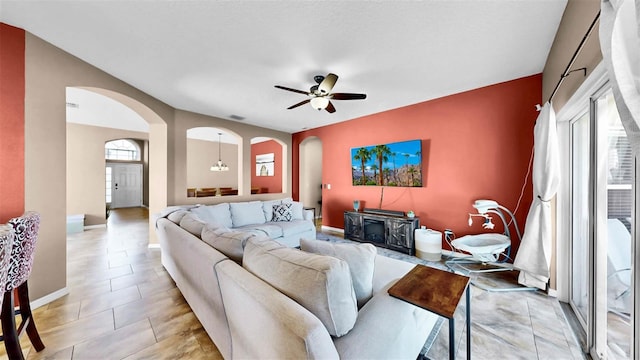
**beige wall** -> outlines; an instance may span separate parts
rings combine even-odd
[[[600,0],[569,0],[545,66],[543,74],[543,101],[547,102],[573,55],[600,9]],[[598,22],[587,40],[582,50],[570,70],[587,67],[587,77],[602,60],[598,32]],[[557,113],[567,102],[586,78],[583,72],[578,71],[566,77],[553,98],[554,109]]]
[[[39,211],[43,216],[35,255],[33,271],[29,280],[31,298],[35,300],[66,288],[66,212],[67,208],[66,159],[66,87],[73,86],[82,86],[103,89],[122,94],[147,110],[134,109],[144,118],[156,122],[149,127],[159,132],[166,131],[167,126],[163,122],[171,123],[173,119],[173,109],[165,104],[76,58],[27,32],[26,37],[25,63],[25,209]],[[162,157],[154,155],[154,146],[151,142],[151,171],[165,171],[161,178],[166,178],[166,154]],[[160,148],[155,150],[158,154],[166,153],[166,135],[152,133],[149,134],[152,142],[154,136],[165,140],[155,145]],[[154,156],[156,161],[165,162],[154,167]],[[166,206],[166,202],[156,207]],[[163,190],[166,199],[166,186]]]
[[[543,102],[548,100],[575,52],[600,9],[600,0],[569,0],[545,66],[543,74]],[[598,32],[598,23],[597,23],[576,59],[570,70],[586,67],[588,76],[602,60]],[[559,112],[587,77],[583,72],[579,71],[570,74],[563,81],[552,100],[555,111]],[[557,289],[557,260],[555,250],[552,254],[550,272],[550,289]],[[554,238],[552,248],[556,249],[556,239]],[[556,218],[554,205],[553,219]]]
[[[67,214],[85,214],[85,225],[106,224],[105,209],[105,157],[104,144],[110,140],[127,138],[132,139],[148,139],[148,133],[139,132],[69,123],[67,123],[66,157],[67,161],[66,183],[67,195]],[[146,148],[141,145],[141,149]]]
[[[304,164],[322,164],[323,144],[321,139],[317,137],[311,137],[304,140],[300,145],[299,153],[300,173],[300,201],[307,207],[316,207],[316,216],[320,215],[321,208],[318,202],[322,200],[322,166],[304,166]]]
[[[109,97],[131,108],[149,123],[148,145],[149,173],[150,240],[150,244],[156,243],[153,216],[168,205],[204,202],[206,198],[186,200],[186,130],[191,127],[210,126],[226,129],[238,136],[242,145],[238,150],[238,158],[245,164],[251,164],[250,153],[250,138],[263,136],[277,139],[285,143],[286,163],[285,194],[262,194],[250,195],[251,165],[237,169],[238,175],[242,180],[238,185],[242,195],[224,197],[225,201],[278,198],[291,195],[291,134],[177,110],[92,66],[27,32],[26,36],[25,69],[25,209],[38,211],[43,215],[30,283],[31,298],[35,300],[66,288],[67,150],[66,87],[80,87]],[[78,205],[73,195],[69,203],[70,211],[75,213]],[[214,203],[222,200],[212,198],[207,201]],[[102,188],[95,192],[102,198]],[[93,214],[95,210],[81,211]],[[99,171],[105,173],[102,166]]]
[[[218,142],[195,139],[187,139],[187,188],[201,188],[228,187],[237,188],[238,184],[238,146],[234,144],[221,143],[222,161],[229,166],[230,170],[223,172],[214,172],[209,169],[218,159]]]
[[[174,126],[170,126],[168,133],[169,139],[169,150],[171,158],[169,164],[170,170],[169,189],[174,191],[169,194],[168,204],[172,205],[183,204],[193,204],[200,203],[211,204],[229,201],[237,201],[280,198],[291,195],[291,178],[292,174],[291,165],[291,134],[287,133],[240,123],[180,110],[176,110]],[[243,163],[243,167],[231,168],[230,172],[236,171],[239,181],[238,186],[239,192],[238,196],[187,198],[186,194],[187,184],[187,145],[186,130],[195,127],[214,127],[236,136],[238,143],[238,163]],[[268,137],[280,140],[283,144],[283,151],[286,155],[286,164],[282,164],[287,171],[283,174],[286,184],[283,188],[283,193],[273,194],[250,194],[252,165],[250,139],[254,137]],[[217,155],[217,149],[213,156]],[[222,160],[227,161],[226,157]]]

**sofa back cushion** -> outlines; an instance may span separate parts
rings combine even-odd
[[[359,244],[351,244],[333,243],[326,241],[311,239],[300,239],[300,246],[301,250],[312,253],[326,255],[335,257],[345,261],[349,267],[353,283],[355,293],[359,309],[372,297],[373,291],[373,280],[375,259],[377,252],[375,246],[367,243]]]
[[[205,205],[194,208],[189,211],[194,213],[203,221],[209,224],[219,224],[229,228],[233,227],[229,206],[229,203],[220,203],[222,204],[210,205]]]
[[[342,336],[349,332],[355,324],[358,312],[357,304],[348,265],[344,261],[334,257],[326,256],[303,252],[297,249],[288,248],[272,240],[258,240],[254,238],[249,238],[244,249],[243,267],[275,288],[300,304],[316,316],[324,325],[332,336]]]
[[[171,214],[167,215],[167,219],[168,219],[175,223],[175,224],[179,224],[182,219],[185,215],[189,213],[189,211],[181,209],[170,213]]]
[[[239,227],[247,225],[259,224],[263,224],[266,222],[264,213],[262,203],[261,201],[254,201],[250,202],[244,202],[230,203],[230,209],[232,222],[234,227]]]
[[[206,224],[205,222],[201,220],[198,216],[192,213],[188,213],[190,214],[185,214],[182,218],[179,223],[180,227],[199,238],[201,237],[202,230]]]
[[[279,199],[277,200],[270,200],[264,201],[262,202],[263,210],[266,222],[271,222],[273,218],[273,206],[281,204],[281,200]]]
[[[293,201],[288,198],[281,200],[283,204],[287,203],[291,203],[291,208],[292,220],[303,220],[304,218],[304,207],[302,203],[301,202]]]
[[[237,263],[241,265],[243,256],[244,249],[247,239],[258,236],[257,233],[245,231],[236,231],[221,227],[217,227],[214,225],[206,225],[202,230],[202,240]],[[267,238],[264,234],[261,238]]]

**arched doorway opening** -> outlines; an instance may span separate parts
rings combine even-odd
[[[85,118],[93,118],[97,121],[98,114],[107,115],[106,121],[109,121],[110,127],[104,127],[97,123],[88,123],[87,127],[99,127],[92,129],[84,129],[88,134],[101,134],[95,138],[102,137],[103,141],[92,141],[90,145],[80,150],[82,156],[99,156],[101,169],[96,175],[102,174],[99,181],[90,183],[100,185],[100,191],[90,192],[92,200],[88,211],[94,213],[92,206],[98,201],[102,204],[100,214],[95,213],[95,218],[98,222],[104,212],[105,160],[104,145],[105,141],[124,136],[118,135],[110,135],[110,133],[124,117],[128,119],[135,119],[136,127],[124,129],[132,134],[131,138],[148,139],[145,151],[148,157],[148,173],[146,179],[152,178],[155,180],[148,183],[148,205],[150,214],[158,213],[167,206],[167,124],[162,118],[147,106],[128,96],[106,89],[90,87],[67,87],[67,119],[73,118],[73,111],[81,111],[87,114]],[[151,247],[157,244],[154,228],[154,219],[149,217],[149,241]],[[73,160],[75,152],[69,145],[70,141],[68,136],[67,143],[67,157],[68,167]],[[67,198],[72,190],[69,182],[73,181],[68,174],[67,179]],[[68,202],[67,212],[75,212],[70,207],[77,203]],[[109,105],[101,108],[91,108],[99,104]]]
[[[299,144],[299,195],[300,201],[307,207],[316,207],[316,217],[321,219],[322,215],[322,145],[322,140],[317,137],[313,136],[305,139]]]
[[[285,178],[287,159],[286,144],[277,139],[269,137],[253,137],[251,141],[251,194],[282,193],[286,186]]]
[[[186,174],[187,194],[188,198],[196,197],[200,198],[218,196],[238,196],[240,187],[242,172],[241,152],[242,146],[242,138],[235,133],[226,128],[204,127],[195,127],[186,130]],[[218,163],[225,165],[219,168]]]

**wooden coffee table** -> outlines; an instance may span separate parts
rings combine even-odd
[[[388,291],[389,295],[449,319],[449,359],[455,359],[455,339],[454,314],[460,302],[462,295],[466,292],[466,321],[467,359],[471,359],[471,334],[469,277],[417,264],[412,270],[394,284]]]

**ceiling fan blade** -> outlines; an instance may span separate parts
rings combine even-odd
[[[321,94],[327,94],[331,91],[335,84],[338,79],[338,76],[334,74],[330,73],[329,73],[319,85],[318,90],[319,90]]]
[[[310,102],[310,99],[305,99],[307,100],[304,100],[298,103],[287,108],[288,109],[292,109],[300,106]]]
[[[355,100],[364,99],[366,98],[366,94],[348,93],[333,93],[332,95],[331,93],[331,98],[337,100]]]
[[[336,110],[332,103],[330,101],[325,109],[327,111],[330,113],[334,113]]]
[[[275,86],[275,87],[280,89],[285,90],[302,94],[309,95],[309,92],[295,89],[290,88],[282,86],[276,85]]]

